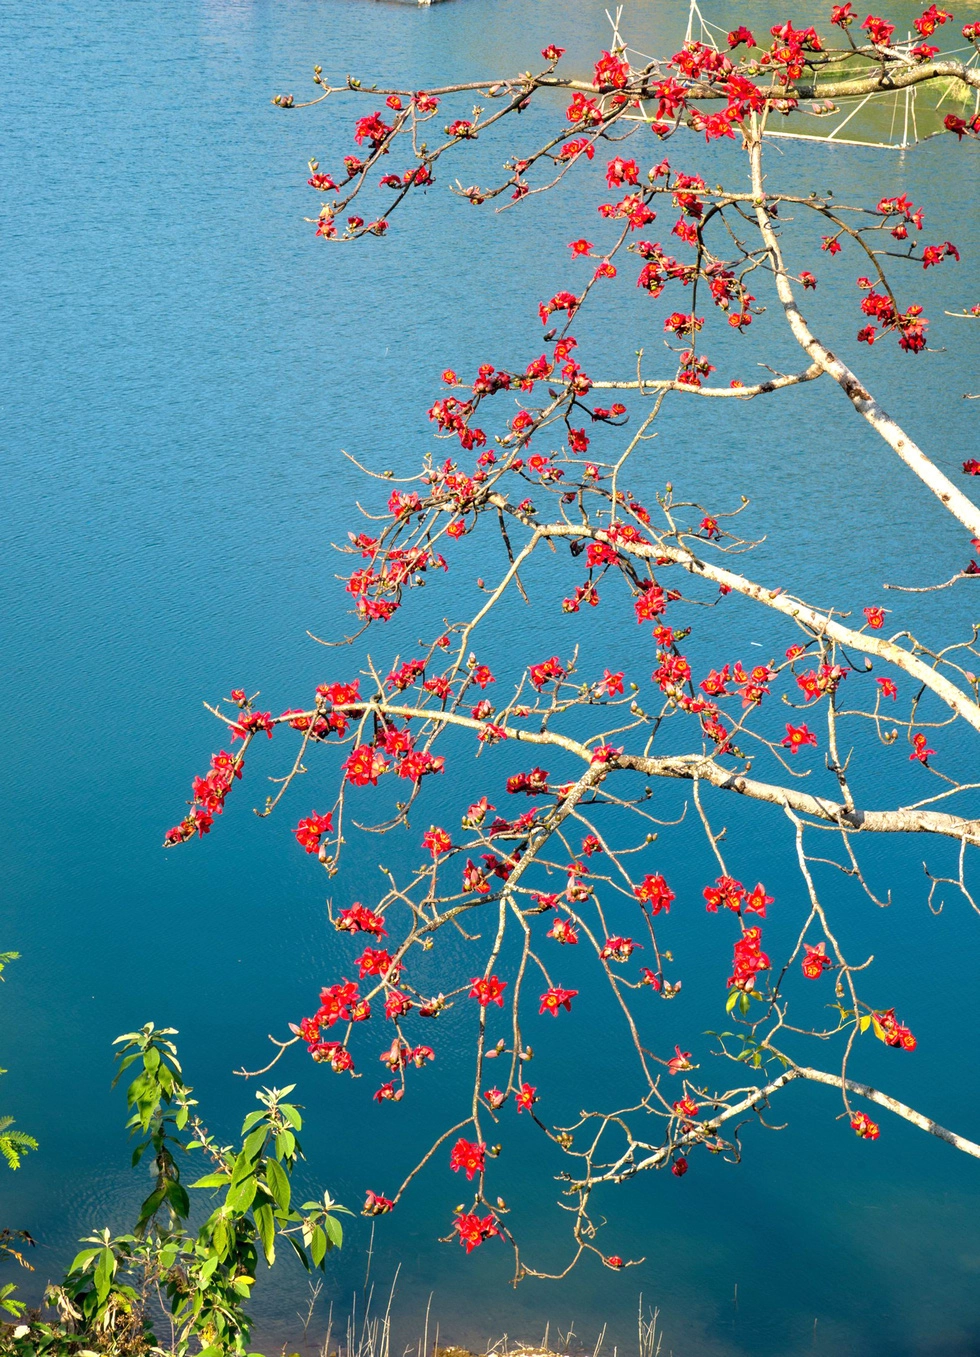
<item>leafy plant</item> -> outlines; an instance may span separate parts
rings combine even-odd
[[[48,1323],[35,1314],[0,1341],[0,1350],[17,1354],[81,1354],[94,1348],[108,1354],[169,1353],[176,1357],[193,1352],[208,1357],[247,1354],[252,1321],[247,1310],[260,1258],[270,1267],[276,1262],[276,1239],[285,1239],[307,1270],[322,1269],[327,1253],[342,1244],[341,1207],[327,1194],[298,1208],[292,1204],[292,1174],[303,1156],[298,1136],[303,1121],[299,1107],[288,1100],[294,1086],[259,1091],[260,1108],[245,1116],[239,1145],[219,1145],[196,1114],[197,1102],[185,1081],[171,1030],[148,1025],[117,1038],[119,1067],[114,1084],[128,1071],[135,1073],[127,1089],[128,1127],[139,1138],[132,1157],[134,1167],[151,1155],[156,1175],[131,1232],[113,1237],[106,1228],[83,1240],[63,1282],[48,1288],[46,1300],[58,1312],[58,1322]],[[182,1167],[195,1152],[207,1159],[209,1171],[189,1185],[189,1190],[210,1193],[212,1208],[198,1229],[191,1226],[192,1200],[182,1178]],[[154,1328],[162,1318],[170,1323],[170,1346],[160,1346]]]

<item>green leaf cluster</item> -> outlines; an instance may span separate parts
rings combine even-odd
[[[288,1099],[295,1087],[263,1089],[256,1095],[261,1107],[246,1115],[237,1145],[219,1145],[199,1118],[192,1088],[186,1084],[174,1042],[175,1030],[148,1025],[117,1038],[119,1064],[114,1085],[127,1074],[128,1129],[137,1139],[132,1158],[133,1166],[150,1161],[154,1180],[130,1233],[114,1236],[106,1229],[84,1240],[62,1284],[49,1288],[48,1302],[58,1310],[61,1322],[20,1324],[0,1350],[21,1357],[37,1353],[60,1357],[87,1351],[124,1354],[168,1351],[175,1357],[247,1357],[251,1325],[248,1307],[260,1260],[271,1268],[277,1260],[277,1243],[284,1242],[307,1270],[322,1269],[327,1254],[343,1241],[340,1213],[351,1214],[330,1198],[294,1205],[292,1175],[303,1154],[298,1137],[303,1125],[300,1107]],[[205,1161],[206,1172],[185,1186],[182,1173],[191,1156]],[[153,1326],[165,1317],[175,1337],[169,1349],[160,1348]],[[208,1213],[196,1229],[190,1223],[195,1200]],[[165,1313],[153,1315],[153,1297],[159,1297]]]

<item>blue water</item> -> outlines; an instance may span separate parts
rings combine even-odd
[[[351,107],[280,114],[268,100],[283,89],[305,98],[311,65],[414,86],[526,68],[545,41],[561,42],[578,70],[609,40],[598,0],[461,0],[424,9],[369,0],[5,4],[2,171],[0,443],[4,494],[4,925],[0,945],[23,953],[3,991],[2,1107],[43,1142],[17,1175],[2,1177],[2,1224],[28,1227],[39,1241],[28,1297],[64,1267],[80,1234],[129,1223],[142,1183],[129,1169],[120,1093],[109,1091],[112,1036],[150,1019],[180,1028],[182,1056],[209,1126],[230,1139],[253,1094],[231,1071],[265,1062],[266,1036],[302,1014],[354,950],[325,926],[324,881],[296,848],[287,827],[329,793],[326,759],[276,818],[254,820],[263,774],[282,771],[271,746],[209,842],[165,855],[158,846],[218,736],[201,704],[242,683],[275,709],[300,703],[316,682],[353,673],[360,659],[322,651],[306,635],[337,636],[349,625],[331,543],[359,524],[352,503],[381,503],[341,452],[409,473],[431,440],[425,415],[443,366],[519,365],[538,352],[537,300],[571,281],[565,241],[598,228],[591,204],[541,197],[499,217],[449,198],[448,179],[488,180],[516,134],[474,149],[472,179],[455,167],[381,240],[333,251],[312,238],[305,161],[346,151]],[[891,1119],[874,1147],[847,1132],[829,1091],[791,1088],[773,1113],[783,1133],[747,1128],[738,1169],[699,1156],[685,1180],[653,1175],[605,1197],[603,1248],[647,1261],[618,1276],[587,1261],[565,1282],[510,1286],[505,1250],[439,1245],[460,1187],[438,1164],[375,1233],[370,1277],[385,1293],[399,1264],[396,1331],[414,1340],[430,1293],[442,1339],[471,1344],[573,1329],[584,1343],[632,1344],[638,1296],[660,1309],[666,1345],[676,1354],[964,1354],[980,1351],[980,1181],[975,1163]],[[721,509],[750,494],[755,574],[843,608],[882,600],[879,583],[943,580],[965,561],[965,534],[854,417],[839,392],[816,383],[759,408],[669,408],[632,485],[647,499],[666,482]],[[882,1004],[897,996],[921,1043],[915,1058],[862,1052],[862,1076],[970,1136],[980,1121],[973,963],[980,921],[958,900],[929,915],[920,861],[948,871],[951,848],[872,842],[862,857],[874,886],[895,896],[884,913],[839,875],[821,878],[849,950],[875,956]],[[862,355],[873,387],[947,471],[975,449],[976,329],[941,314],[975,302],[977,147],[941,140],[898,154],[784,143],[769,154],[769,173],[787,187],[832,185],[841,198],[904,192],[928,207],[929,238],[955,240],[965,262],[929,276],[932,356]],[[351,1083],[297,1056],[279,1067],[308,1109],[307,1178],[356,1208],[366,1186],[390,1191],[465,1086],[467,1030],[452,1017],[422,1095],[397,1107],[370,1102],[371,1078]],[[719,977],[729,953],[697,902],[712,865],[691,824],[663,834],[658,852],[679,897],[670,932],[685,995],[655,1010],[657,1049],[720,1023]],[[552,1097],[556,1122],[593,1100],[629,1100],[637,1085],[599,1009],[584,999],[568,1021],[534,1035],[543,1055],[564,1059],[575,1077]],[[561,1266],[569,1253],[551,1176],[559,1167],[524,1125],[510,1129],[497,1183],[534,1263]],[[772,951],[793,938],[802,901],[780,815],[711,802],[730,832],[742,880],[762,879],[785,907],[766,929]],[[575,329],[584,349],[623,371],[641,343],[657,351],[659,318],[624,275]],[[701,662],[780,651],[793,637],[732,599],[689,652]],[[963,634],[978,610],[967,585],[957,594],[888,596],[900,619],[938,644]],[[514,666],[542,656],[509,651],[518,628],[541,627],[540,655],[568,651],[578,624],[541,605],[530,616],[515,604],[482,643]],[[306,1281],[290,1271],[260,1290],[258,1345],[297,1347]],[[364,1281],[371,1224],[354,1219],[309,1331],[322,1337],[329,1300],[341,1312]],[[674,49],[684,28],[679,0],[642,0],[626,14],[631,38],[642,51]],[[851,272],[818,258],[821,287],[808,309],[853,354],[853,318],[834,319]],[[869,804],[908,794],[913,773],[901,748],[856,782]],[[626,605],[606,615],[603,663],[645,676]],[[480,549],[426,599],[425,616],[443,616],[497,557]],[[377,890],[373,844],[333,884],[340,905]],[[472,784],[472,766],[459,758],[423,812],[438,820]],[[750,336],[727,379],[761,359],[801,366],[787,342]],[[714,182],[728,153],[691,144],[691,160]],[[565,583],[546,563],[529,578],[551,606]],[[969,769],[969,752],[940,731],[947,768]],[[668,790],[658,804],[669,819],[685,796]],[[821,12],[797,3],[785,11],[806,24]],[[390,633],[410,645],[420,622]],[[514,769],[497,757],[487,782]]]

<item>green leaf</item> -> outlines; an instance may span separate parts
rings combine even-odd
[[[230,1182],[229,1174],[216,1172],[202,1177],[190,1185],[190,1189],[219,1188],[228,1185]]]
[[[303,1124],[301,1116],[296,1107],[290,1104],[283,1103],[279,1105],[279,1110],[287,1122],[297,1131],[301,1130]]]
[[[165,1185],[155,1189],[142,1204],[136,1228],[138,1229],[153,1217],[159,1209],[167,1195],[167,1189]]]
[[[166,1192],[168,1200],[176,1215],[184,1219],[189,1215],[190,1207],[187,1193],[183,1186],[176,1180],[169,1180]]]
[[[99,1260],[95,1269],[94,1280],[96,1293],[100,1307],[104,1304],[108,1296],[115,1271],[115,1258],[111,1249],[105,1248],[99,1251]]]
[[[245,1139],[239,1159],[243,1159],[250,1163],[254,1162],[260,1154],[266,1140],[267,1130],[266,1126],[261,1126],[249,1134]]]
[[[292,1131],[283,1131],[276,1134],[275,1139],[275,1152],[277,1157],[281,1160],[287,1160],[292,1159],[296,1148],[296,1138]]]
[[[726,1003],[725,1010],[727,1014],[731,1014],[739,998],[740,991],[734,989],[729,995]]]
[[[250,1209],[256,1195],[258,1184],[255,1176],[251,1175],[246,1179],[230,1189],[226,1199],[226,1208],[235,1215],[243,1215]]]
[[[253,1215],[267,1262],[270,1267],[275,1263],[275,1228],[272,1206],[266,1203],[254,1209]]]
[[[285,1172],[275,1159],[271,1158],[266,1161],[265,1172],[266,1181],[277,1206],[284,1212],[288,1212],[290,1204],[291,1192],[290,1182]]]
[[[324,1219],[324,1226],[328,1239],[330,1247],[341,1247],[343,1240],[343,1228],[341,1222],[328,1214]]]
[[[90,1248],[79,1251],[68,1270],[69,1274],[76,1272],[83,1272],[91,1261],[101,1250],[98,1248]]]
[[[315,1266],[320,1267],[328,1250],[328,1240],[323,1230],[318,1226],[312,1230],[309,1247],[311,1257]]]

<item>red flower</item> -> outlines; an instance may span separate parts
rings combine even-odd
[[[869,14],[860,27],[868,32],[870,42],[876,46],[888,46],[896,26],[876,16]]]
[[[862,1111],[858,1111],[852,1118],[850,1123],[852,1128],[860,1138],[875,1140],[879,1138],[880,1132],[879,1126]]]
[[[389,1082],[381,1086],[373,1096],[374,1100],[379,1102],[384,1101],[400,1101],[404,1094],[403,1088],[395,1088],[393,1081]]]
[[[395,1020],[403,1016],[413,1008],[413,1003],[409,996],[395,989],[389,989],[386,995],[385,1002],[385,1017],[390,1020]]]
[[[931,36],[935,31],[937,26],[944,24],[953,18],[952,14],[933,3],[925,11],[922,16],[913,20],[913,26],[921,36],[926,37]]]
[[[638,623],[650,620],[660,615],[665,611],[666,603],[662,589],[653,581],[635,600],[634,605]]]
[[[371,745],[361,745],[355,747],[341,766],[345,771],[347,780],[358,786],[377,785],[377,777],[389,770],[389,766],[379,751]]]
[[[624,88],[628,82],[630,73],[630,64],[619,56],[604,50],[595,65],[593,85],[598,89],[608,87],[620,89]]]
[[[872,629],[881,629],[884,623],[885,613],[881,607],[867,607],[863,609],[867,624]]]
[[[506,1100],[507,1095],[499,1089],[495,1087],[484,1092],[483,1096],[491,1110],[495,1111],[499,1109]]]
[[[558,917],[554,921],[546,936],[551,937],[563,944],[578,944],[578,932],[571,920]]]
[[[909,1028],[897,1022],[894,1009],[881,1012],[874,1012],[872,1016],[875,1035],[887,1045],[891,1047],[914,1051],[917,1046],[917,1041]]]
[[[746,893],[741,883],[732,877],[723,875],[717,878],[715,885],[704,888],[703,895],[706,901],[706,908],[708,912],[716,912],[722,906],[737,914],[741,912],[742,904],[746,897]]]
[[[366,947],[361,956],[357,959],[361,978],[370,975],[389,978],[393,981],[397,980],[401,967],[399,963],[394,962],[387,950]]]
[[[564,677],[566,672],[559,660],[558,656],[552,656],[547,660],[529,667],[529,678],[533,685],[539,692],[550,679],[559,680]]]
[[[454,1172],[459,1172],[462,1168],[466,1173],[467,1179],[472,1180],[475,1174],[484,1172],[486,1144],[470,1142],[461,1137],[451,1151],[450,1166]]]
[[[928,757],[937,751],[927,748],[927,736],[921,732],[917,732],[912,738],[914,749],[913,753],[909,756],[911,761],[917,760],[925,766],[928,766]]]
[[[634,887],[634,892],[638,899],[651,904],[651,913],[658,914],[661,910],[669,912],[671,902],[675,899],[675,894],[668,886],[662,874],[647,874],[639,886]]]
[[[610,1255],[603,1260],[605,1265],[615,1270],[622,1269],[625,1265],[624,1260],[619,1255]]]
[[[394,129],[384,123],[378,111],[357,120],[354,135],[355,141],[360,145],[367,139],[371,144],[373,149],[377,149]]]
[[[462,888],[464,892],[474,892],[480,894],[489,894],[490,886],[482,869],[477,867],[471,859],[467,859],[462,878]]]
[[[815,734],[809,731],[805,723],[796,728],[787,722],[787,735],[781,742],[783,746],[788,747],[790,754],[795,754],[805,745],[811,745],[816,746],[818,742]]]
[[[566,49],[558,47],[554,44],[550,44],[542,50],[541,54],[544,59],[550,62],[558,61],[564,53]]]
[[[606,177],[609,188],[619,187],[625,184],[634,185],[638,184],[639,170],[635,160],[624,160],[621,156],[617,156],[607,164]]]
[[[503,993],[507,983],[493,975],[485,978],[472,978],[469,997],[477,998],[482,1008],[494,1003],[503,1008]]]
[[[381,937],[386,935],[382,916],[356,902],[350,908],[340,911],[335,926],[338,931],[354,933],[365,932]]]
[[[689,1095],[685,1095],[682,1099],[673,1103],[673,1111],[679,1115],[686,1118],[690,1118],[696,1116],[699,1110],[699,1106]]]
[[[671,1167],[671,1171],[675,1176],[680,1177],[684,1176],[688,1170],[688,1162],[686,1158],[682,1156],[674,1161]]]
[[[757,974],[770,968],[770,960],[766,954],[761,951],[761,928],[754,926],[743,930],[742,936],[734,945],[733,973],[727,981],[729,989],[735,988],[746,992],[754,990]]]
[[[256,734],[260,731],[265,731],[271,740],[274,728],[270,712],[243,712],[234,724],[229,727],[232,739],[243,738],[245,734]]]
[[[371,1190],[367,1190],[365,1202],[361,1214],[367,1216],[377,1216],[391,1211],[394,1205],[393,1201]]]
[[[339,1042],[316,1042],[308,1047],[313,1060],[317,1063],[329,1063],[333,1071],[337,1073],[346,1072],[354,1073],[354,1062],[348,1050]]]
[[[610,697],[624,693],[623,680],[624,676],[622,672],[611,673],[608,669],[604,669],[604,678],[596,687],[606,692],[604,693]]]
[[[446,831],[436,826],[430,826],[429,830],[425,832],[422,838],[422,846],[429,850],[434,859],[442,853],[447,852],[452,846],[451,839]]]
[[[826,943],[822,941],[815,946],[804,944],[805,955],[801,964],[804,976],[811,980],[819,978],[824,970],[831,967],[832,961],[825,953]]]
[[[599,954],[601,959],[612,960],[619,962],[628,962],[633,950],[643,945],[636,944],[631,938],[617,936],[607,938]]]
[[[728,45],[731,50],[744,43],[750,48],[757,46],[756,41],[750,30],[744,26],[740,26],[733,31],[728,33]]]
[[[518,1113],[524,1110],[530,1110],[533,1105],[538,1099],[535,1087],[524,1081],[517,1092],[515,1100],[517,1105]]]
[[[461,1245],[465,1247],[467,1254],[480,1245],[487,1239],[500,1234],[495,1217],[490,1213],[481,1220],[474,1212],[456,1216],[453,1227],[457,1232]]]
[[[540,996],[541,1004],[538,1014],[550,1013],[555,1017],[562,1006],[569,1012],[571,1011],[571,1001],[579,992],[575,990],[567,990],[558,986],[553,986]]]
[[[319,815],[314,810],[309,817],[300,820],[294,831],[297,840],[309,855],[319,850],[321,835],[332,832],[332,814]]]
[[[885,678],[878,678],[876,681],[880,687],[882,697],[891,697],[894,701],[897,697],[897,686],[891,679]]]
[[[831,12],[831,22],[843,28],[849,26],[857,16],[853,11],[851,0],[847,0],[846,4],[833,6]]]
[[[764,887],[760,881],[751,893],[746,895],[744,902],[745,912],[754,912],[765,918],[767,905],[773,902],[774,898],[766,895]]]
[[[675,1045],[675,1055],[667,1063],[670,1074],[675,1075],[681,1072],[687,1071],[693,1068],[690,1062],[691,1052],[682,1052],[679,1046]]]

